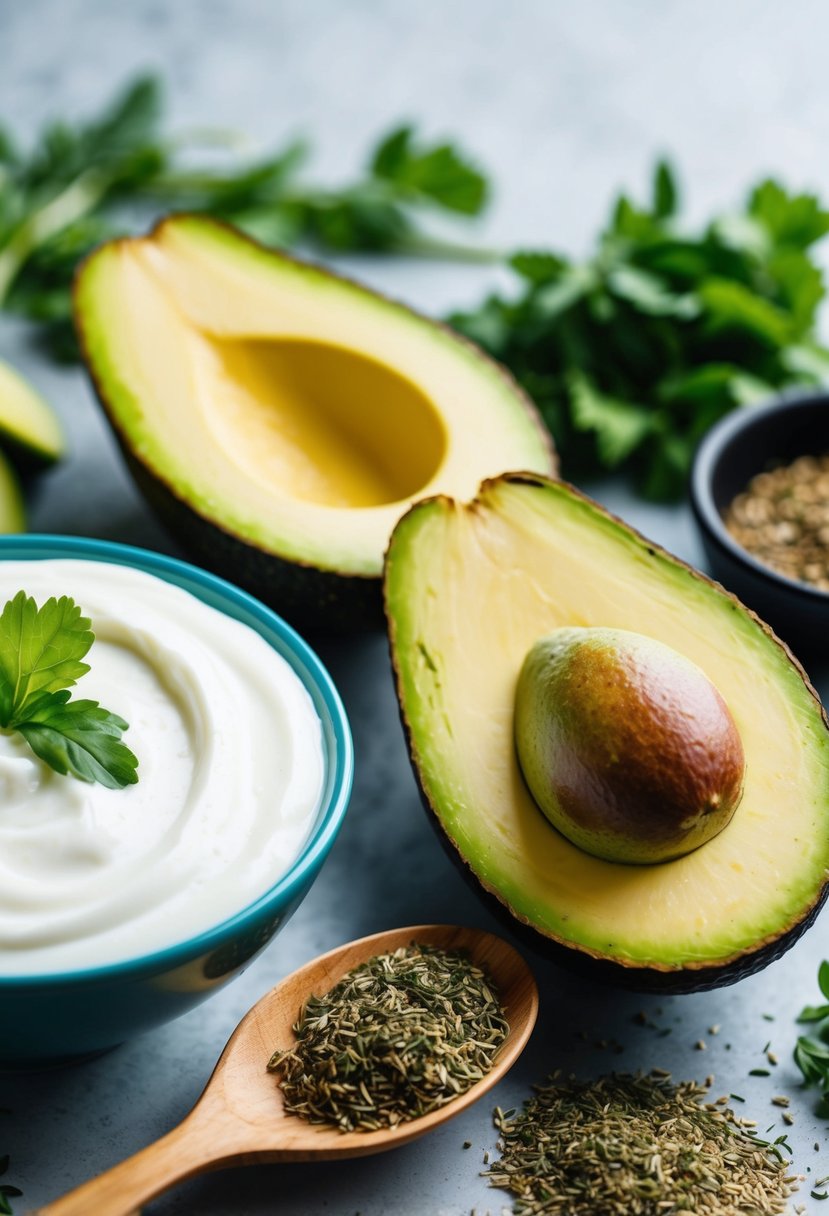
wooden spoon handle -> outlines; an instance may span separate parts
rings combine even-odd
[[[218,1163],[214,1144],[194,1122],[191,1115],[165,1136],[104,1173],[94,1178],[62,1197],[33,1212],[31,1216],[113,1216],[131,1216],[142,1206],[177,1183],[207,1170]]]

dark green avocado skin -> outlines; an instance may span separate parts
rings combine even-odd
[[[237,538],[200,515],[179,498],[136,457],[114,427],[126,463],[139,489],[162,524],[196,563],[236,584],[265,603],[301,632],[326,632],[336,634],[380,629],[383,625],[382,600],[380,578],[347,576],[284,560]]]

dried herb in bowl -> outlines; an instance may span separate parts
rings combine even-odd
[[[734,499],[724,517],[726,527],[736,541],[760,562],[788,578],[808,584],[822,591],[829,591],[829,453],[818,456],[804,455],[792,462],[758,474],[751,480],[745,490]]]
[[[309,998],[294,1028],[297,1041],[293,1049],[275,1052],[267,1067],[278,1075],[286,1110],[315,1123],[334,1125],[345,1131],[374,1131],[425,1115],[464,1093],[490,1070],[509,1027],[488,977],[463,953],[415,944],[376,956],[347,973],[327,994]]]
[[[769,1144],[753,1135],[751,1121],[739,1119],[723,1102],[705,1103],[706,1089],[693,1082],[673,1083],[667,1075],[613,1074],[582,1083],[555,1074],[517,1114],[495,1111],[501,1157],[485,1172],[492,1184],[515,1194],[514,1216],[667,1216],[740,1216],[784,1212],[797,1180],[790,1175],[778,1144]]]

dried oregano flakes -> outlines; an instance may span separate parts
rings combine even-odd
[[[691,1216],[761,1216],[788,1211],[787,1200],[797,1186],[778,1145],[766,1143],[752,1134],[750,1121],[741,1120],[721,1102],[706,1103],[707,1090],[694,1082],[673,1083],[667,1075],[614,1074],[584,1083],[556,1075],[539,1088],[520,1113],[495,1111],[501,1157],[485,1171],[491,1185],[508,1190],[516,1197],[513,1216]]]
[[[274,1054],[267,1067],[278,1075],[286,1110],[313,1122],[337,1126],[342,1131],[372,1131],[422,1116],[461,1095],[489,1072],[509,1027],[492,985],[484,972],[463,953],[415,944],[376,956],[347,973],[327,994],[309,998],[294,1028],[296,1046]]]

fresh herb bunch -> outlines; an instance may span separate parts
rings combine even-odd
[[[13,1210],[10,1201],[13,1198],[20,1197],[23,1193],[20,1189],[12,1185],[0,1182],[0,1216],[12,1216]],[[0,1156],[0,1179],[7,1173],[10,1163],[10,1159],[8,1155]]]
[[[556,440],[566,477],[580,478],[620,467],[634,472],[644,496],[663,500],[681,494],[696,443],[715,421],[734,407],[750,404],[793,382],[815,383],[829,376],[829,353],[814,338],[815,314],[826,289],[808,250],[829,231],[829,214],[812,194],[790,195],[776,181],[766,180],[752,190],[742,212],[716,218],[694,234],[678,228],[678,191],[674,172],[666,161],[656,167],[650,204],[638,207],[625,195],[618,197],[592,257],[579,263],[559,254],[521,252],[510,260],[523,285],[517,295],[491,295],[477,310],[453,316],[450,322],[509,367],[537,403]]]
[[[815,384],[829,378],[829,352],[815,339],[815,318],[825,285],[809,251],[829,230],[829,215],[810,194],[791,194],[771,179],[751,190],[743,210],[716,218],[693,234],[678,225],[679,196],[674,171],[664,161],[656,167],[650,204],[637,207],[625,194],[616,199],[592,257],[581,263],[556,252],[518,252],[506,260],[521,280],[516,293],[490,296],[478,307],[449,321],[507,365],[537,403],[560,448],[565,476],[577,480],[617,468],[633,472],[644,495],[661,500],[681,494],[696,442],[721,415],[792,383]],[[71,323],[71,283],[76,263],[101,241],[145,226],[154,215],[171,209],[205,212],[229,221],[264,243],[286,248],[312,244],[329,251],[389,253],[503,260],[500,254],[435,240],[422,227],[422,217],[436,210],[468,218],[481,213],[488,195],[487,179],[452,142],[422,147],[410,126],[398,127],[380,141],[357,179],[336,190],[307,183],[302,173],[309,149],[296,141],[252,163],[233,153],[227,165],[190,164],[206,137],[174,142],[164,133],[161,84],[150,75],[136,80],[99,118],[84,124],[52,123],[28,154],[0,126],[0,307],[31,318],[54,356],[70,359],[78,355]]]
[[[137,782],[137,759],[120,739],[128,723],[91,700],[71,700],[68,689],[91,668],[82,661],[94,641],[89,619],[82,616],[80,609],[70,597],[50,598],[41,608],[22,590],[0,612],[0,730],[20,733],[37,756],[59,773],[118,789]]]
[[[799,1036],[794,1051],[794,1060],[803,1075],[805,1084],[819,1087],[822,1094],[815,1111],[820,1117],[829,1118],[829,1004],[804,1006],[796,1020],[800,1023],[814,1026],[812,1034]],[[822,995],[829,1001],[829,961],[824,960],[818,968],[818,984]]]
[[[205,212],[231,222],[265,243],[287,247],[310,241],[332,250],[475,255],[473,251],[430,240],[419,230],[418,215],[432,208],[469,217],[482,211],[488,186],[480,172],[452,144],[420,145],[411,126],[400,126],[383,138],[371,154],[366,171],[341,189],[329,189],[305,183],[300,174],[310,149],[302,142],[294,142],[253,162],[232,154],[228,166],[190,166],[193,151],[206,142],[228,142],[227,132],[173,142],[164,131],[162,86],[155,76],[137,78],[97,119],[75,125],[60,121],[48,125],[31,151],[24,152],[8,131],[0,127],[0,306],[36,321],[52,354],[69,360],[78,354],[71,325],[71,283],[76,263],[101,241],[147,225],[154,214],[169,209]]]
[[[461,1095],[489,1071],[510,1027],[486,976],[465,954],[414,944],[368,960],[345,975],[326,995],[310,997],[293,1029],[297,1039],[294,1049],[275,1052],[267,1067],[278,1075],[286,1110],[315,1123],[328,1123],[344,1131],[371,1131],[422,1116]]]

